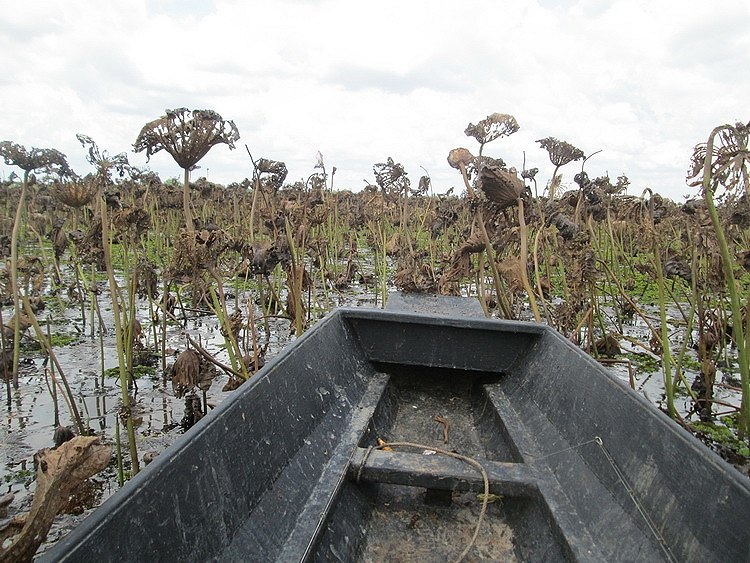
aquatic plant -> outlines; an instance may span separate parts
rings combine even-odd
[[[701,191],[709,213],[722,258],[722,266],[732,314],[732,327],[733,339],[737,351],[742,390],[742,402],[738,427],[738,431],[741,439],[750,434],[750,339],[750,315],[743,315],[742,295],[734,269],[736,258],[731,254],[726,232],[721,222],[716,204],[717,198],[728,199],[744,196],[745,200],[750,196],[750,152],[748,148],[748,139],[750,135],[750,124],[718,125],[711,132],[706,143],[697,145],[694,150],[688,175],[690,185],[701,187]],[[747,298],[743,309],[746,313],[750,303]]]
[[[449,153],[448,161],[451,166],[460,170],[470,198],[478,196],[471,185],[467,166],[471,165],[476,174],[475,185],[490,203],[495,205],[496,210],[503,211],[508,207],[518,207],[520,246],[519,266],[515,269],[519,271],[522,285],[526,291],[533,314],[537,322],[541,319],[534,294],[527,275],[527,242],[528,232],[525,222],[523,201],[521,196],[525,189],[523,181],[519,179],[515,170],[506,168],[502,159],[495,159],[484,156],[483,151],[485,144],[499,138],[513,134],[520,128],[515,118],[509,114],[494,113],[475,124],[470,123],[465,130],[465,134],[474,138],[480,143],[479,155],[474,159],[469,151],[463,148],[455,149]],[[475,222],[482,236],[488,261],[493,278],[497,299],[504,316],[509,319],[516,316],[511,310],[509,297],[506,293],[487,228],[483,205],[478,202]]]
[[[122,178],[131,168],[125,154],[110,155],[105,151],[100,151],[96,143],[88,136],[80,134],[76,136],[83,147],[88,147],[87,161],[95,167],[95,174],[98,197],[99,217],[101,224],[101,242],[104,264],[107,274],[114,316],[116,344],[119,364],[120,384],[122,405],[120,418],[126,425],[133,476],[140,471],[133,421],[130,415],[131,403],[128,386],[133,368],[132,343],[132,328],[134,324],[135,305],[132,290],[128,292],[128,301],[123,299],[115,275],[111,251],[112,240],[108,205],[105,189],[112,184],[112,175],[116,173]],[[132,289],[135,284],[133,272],[129,272],[129,284]]]
[[[549,198],[554,199],[556,192],[556,188],[559,183],[559,179],[557,179],[557,173],[559,168],[571,162],[579,160],[584,157],[584,152],[565,141],[558,140],[554,137],[546,137],[536,141],[543,148],[547,151],[551,162],[555,167],[551,179],[549,187]]]
[[[521,128],[513,115],[498,113],[493,113],[475,124],[469,123],[464,132],[468,136],[473,137],[480,145],[480,155],[482,154],[484,145],[499,138],[511,135],[517,132]]]
[[[122,362],[115,368],[119,381],[115,402],[127,390],[130,409],[121,409],[114,430],[108,422],[112,409],[79,413],[83,427],[96,420],[110,437],[131,421],[136,436],[175,435],[184,402],[184,428],[196,421],[219,396],[209,364],[219,370],[225,392],[237,388],[289,339],[333,307],[344,304],[383,305],[394,286],[404,291],[434,291],[477,298],[488,317],[543,319],[593,356],[628,369],[632,388],[659,394],[648,398],[689,425],[699,416],[703,422],[720,421],[739,409],[734,403],[743,391],[742,372],[734,341],[748,341],[746,305],[750,282],[750,213],[743,170],[746,151],[740,129],[717,133],[713,150],[698,150],[695,179],[702,188],[706,154],[712,154],[710,186],[730,262],[719,249],[707,202],[702,198],[679,206],[655,194],[625,195],[628,179],[591,178],[582,170],[573,178],[579,189],[554,199],[534,197],[525,184],[538,176],[525,162],[520,175],[495,154],[486,154],[486,144],[519,130],[513,117],[495,113],[466,130],[479,145],[477,156],[463,146],[449,152],[448,161],[462,177],[465,193],[432,194],[427,174],[413,187],[408,169],[391,157],[372,166],[374,177],[361,192],[331,191],[332,174],[320,159],[308,177],[289,182],[285,163],[262,158],[253,160],[253,176],[225,187],[200,178],[190,184],[192,231],[185,228],[184,182],[160,178],[130,169],[120,176],[115,159],[84,137],[83,141],[96,172],[83,179],[63,182],[29,181],[25,225],[21,221],[19,239],[29,232],[40,248],[36,259],[18,259],[15,284],[20,295],[52,302],[56,314],[70,318],[69,307],[82,306],[81,318],[90,313],[92,338],[98,314],[102,377],[97,379],[97,399],[110,396],[113,373],[104,369],[104,357],[115,355],[106,346],[122,343]],[[161,348],[161,384],[127,388],[128,379],[137,374],[140,340],[146,351]],[[56,365],[51,353],[52,393],[65,399],[63,368],[69,375],[76,405],[85,410],[89,396],[72,378],[76,366]],[[167,385],[173,369],[166,365],[187,344],[200,378],[177,377],[174,391]],[[108,300],[117,301],[120,332],[114,340],[103,337]],[[3,183],[0,204],[15,210],[20,183]],[[10,305],[10,268],[0,269],[0,298]],[[0,248],[10,252],[10,223],[0,223]],[[118,454],[123,481],[129,472],[126,440],[123,432],[123,453]],[[740,313],[732,309],[727,275],[734,277]],[[551,162],[566,165],[560,144],[553,146]],[[52,246],[60,265],[48,268],[50,226]],[[143,338],[137,339],[136,311],[143,322]],[[153,410],[139,428],[140,407]],[[65,214],[76,222],[74,230],[61,225]],[[743,418],[726,431],[736,436]],[[2,333],[10,340],[13,319]],[[115,284],[101,274],[111,269]],[[20,315],[21,329],[29,315]]]
[[[23,177],[21,191],[15,214],[11,239],[10,287],[12,293],[15,313],[12,369],[14,386],[18,387],[18,368],[20,344],[20,296],[17,277],[18,267],[18,245],[29,182],[31,172],[36,171],[55,173],[62,177],[67,177],[75,175],[67,162],[65,155],[55,149],[39,149],[33,147],[27,150],[24,146],[8,141],[1,141],[0,146],[0,153],[6,164],[17,166],[23,170]]]
[[[193,215],[190,204],[189,173],[214,145],[227,144],[230,149],[234,149],[234,144],[240,137],[239,132],[233,121],[226,121],[217,112],[210,110],[190,110],[184,107],[165,111],[165,115],[143,126],[133,146],[135,152],[145,151],[148,158],[162,150],[167,151],[184,171],[183,188],[183,210],[188,231],[194,231]]]

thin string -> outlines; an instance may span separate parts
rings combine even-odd
[[[531,461],[534,462],[542,460],[562,453],[580,448],[591,443],[595,443],[601,438],[596,437],[592,439],[560,450],[555,451],[543,456],[539,457],[532,457]]]
[[[370,446],[364,456],[357,473],[356,479],[358,483],[367,459],[373,449],[377,449],[407,447],[425,450],[430,450],[442,455],[454,458],[464,462],[478,470],[482,477],[484,489],[484,492],[481,509],[473,535],[469,543],[455,561],[455,563],[461,563],[468,554],[474,545],[478,536],[484,519],[486,514],[489,501],[489,479],[486,471],[482,465],[476,460],[460,454],[432,446],[409,442],[389,442],[380,444],[376,446]]]
[[[624,474],[619,467],[607,448],[605,447],[601,438],[597,436],[594,440],[599,446],[607,459],[613,468],[619,479],[641,515],[646,522],[650,530],[659,543],[665,555],[670,562],[676,563],[676,560],[665,540],[637,497],[634,491],[626,479]]]
[[[593,439],[553,452],[541,457],[533,458],[531,462],[536,462],[568,451],[575,450],[592,443],[596,443],[613,469],[623,487],[638,511],[646,523],[649,530],[658,542],[668,561],[675,563],[677,560],[671,551],[666,541],[633,490],[619,466],[609,451],[605,446],[601,437],[595,436]]]

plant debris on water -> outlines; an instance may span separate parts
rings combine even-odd
[[[28,148],[10,141],[0,142],[0,157],[23,172],[3,182],[0,197],[6,211],[0,226],[0,251],[5,259],[0,275],[0,362],[7,415],[2,427],[0,517],[5,549],[20,549],[18,516],[30,512],[35,491],[59,517],[33,522],[33,534],[47,540],[44,551],[264,366],[265,362],[336,306],[383,307],[390,291],[427,292],[476,298],[488,317],[543,322],[555,328],[740,470],[748,474],[750,418],[750,369],[748,365],[750,274],[750,198],[748,194],[748,125],[720,125],[685,160],[695,198],[679,204],[646,190],[633,196],[627,176],[589,178],[584,166],[595,154],[550,136],[536,142],[549,153],[550,182],[538,186],[539,168],[514,167],[501,158],[502,140],[521,128],[512,115],[494,113],[466,127],[468,148],[445,149],[463,191],[441,190],[425,175],[413,181],[402,164],[389,155],[373,165],[371,182],[362,190],[333,189],[336,166],[328,167],[319,153],[307,179],[288,183],[285,163],[247,153],[248,177],[225,186],[190,176],[209,151],[233,149],[241,136],[236,125],[213,111],[178,108],[143,126],[133,148],[150,156],[164,149],[182,171],[182,179],[164,181],[152,172],[131,167],[125,153],[112,155],[85,134],[78,136],[92,170],[75,173],[57,150]],[[73,487],[62,503],[35,471],[35,460],[51,460],[72,440],[85,440],[92,453],[89,478],[73,484],[61,459],[59,478]]]

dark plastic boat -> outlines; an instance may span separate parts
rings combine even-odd
[[[457,559],[503,561],[750,561],[750,481],[551,329],[535,324],[465,317],[465,303],[455,300],[414,301],[393,297],[400,310],[341,309],[333,312],[288,348],[45,555],[47,561],[443,561]]]

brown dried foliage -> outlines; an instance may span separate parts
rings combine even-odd
[[[510,171],[502,167],[486,163],[480,165],[476,186],[484,193],[488,200],[496,204],[501,209],[517,205],[518,200],[521,196],[525,189],[525,185],[522,180],[518,178],[515,170]]]
[[[508,114],[494,113],[475,124],[470,123],[464,131],[466,135],[474,138],[482,145],[501,137],[508,136],[518,131],[520,128],[515,118]]]
[[[55,182],[52,189],[53,196],[57,201],[75,209],[83,207],[91,202],[96,194],[96,187],[90,178],[64,182]]]
[[[547,137],[536,141],[543,148],[547,151],[551,162],[555,166],[560,167],[570,162],[579,160],[584,157],[583,151],[564,141],[559,140],[554,137]]]
[[[217,112],[210,110],[190,110],[184,107],[171,110],[167,109],[162,117],[148,123],[143,127],[134,144],[134,152],[145,151],[148,158],[162,150],[167,151],[181,168],[188,170],[194,167],[207,153],[216,144],[227,144],[231,150],[239,137],[239,132],[233,121],[226,121]]]

